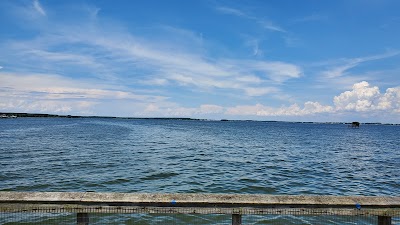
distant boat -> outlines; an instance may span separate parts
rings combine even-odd
[[[10,115],[12,116],[9,116],[9,118],[16,118],[18,117],[14,115]]]

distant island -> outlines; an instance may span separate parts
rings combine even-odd
[[[138,117],[123,117],[103,116],[86,116],[66,115],[49,114],[37,113],[20,113],[0,112],[0,118],[8,118],[29,117],[33,117],[54,118],[101,118],[118,119],[116,118],[123,119],[150,119],[171,120],[202,120],[200,119],[188,118],[170,117],[172,118],[166,117]]]
[[[263,120],[246,120],[222,119],[218,120],[212,119],[202,119],[182,117],[125,117],[103,116],[87,116],[65,115],[50,114],[38,113],[20,113],[0,112],[0,119],[7,118],[31,117],[41,118],[93,118],[116,119],[126,119],[149,120],[181,120],[204,121],[217,121],[228,122],[233,121],[256,122],[264,122],[268,123],[279,122],[290,123],[313,124],[342,124],[351,125],[353,122],[314,122],[308,121],[304,122],[290,121],[285,121]],[[361,123],[359,124],[368,125],[400,125],[400,124],[390,123],[370,122]]]

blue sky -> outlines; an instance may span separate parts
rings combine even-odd
[[[185,117],[215,119],[239,119],[305,121],[329,121],[400,122],[400,2],[393,0],[299,1],[224,1],[214,0],[192,1],[180,0],[158,1],[153,0],[139,1],[78,1],[12,0],[0,2],[0,111],[86,115],[149,117]]]

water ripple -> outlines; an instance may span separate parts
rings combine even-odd
[[[348,129],[344,124],[298,124],[292,123],[236,122],[144,120],[102,119],[67,119],[23,118],[15,120],[0,120],[0,131],[0,190],[31,191],[75,191],[140,192],[191,192],[287,194],[367,195],[399,195],[400,154],[399,147],[400,126],[363,126],[359,129]]]

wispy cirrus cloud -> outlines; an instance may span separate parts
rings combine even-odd
[[[355,67],[356,67],[365,62],[378,60],[392,57],[400,54],[400,51],[390,51],[385,53],[381,54],[363,57],[346,59],[341,60],[340,65],[332,67],[331,68],[327,70],[322,72],[323,76],[327,78],[337,78],[342,76],[345,75],[347,71]]]
[[[242,17],[253,19],[254,18],[247,15],[247,14],[242,11],[238,9],[233,8],[224,6],[218,6],[220,7],[216,7],[216,10],[220,12],[225,14],[229,14],[237,16]]]
[[[263,28],[270,31],[286,33],[287,31],[283,28],[275,23],[269,20],[262,19],[248,13],[246,13],[241,10],[230,7],[222,6],[218,6],[220,7],[216,7],[216,10],[221,13],[240,17],[254,21],[260,25]]]
[[[314,13],[310,15],[309,15],[299,18],[293,20],[293,23],[303,23],[308,22],[323,21],[327,20],[329,18],[328,16],[323,14]]]
[[[270,21],[264,21],[262,20],[257,22],[264,28],[272,31],[286,33],[287,31],[283,28],[282,27],[277,25]]]
[[[33,6],[35,10],[43,16],[46,16],[46,12],[40,3],[39,0],[34,0],[33,2]]]
[[[119,30],[111,33],[104,27],[99,27],[90,20],[77,27],[71,27],[60,22],[49,31],[44,27],[43,33],[48,33],[52,35],[41,35],[32,40],[22,41],[13,41],[4,46],[10,53],[9,57],[13,56],[26,64],[37,65],[38,70],[45,68],[49,71],[58,71],[57,67],[64,66],[63,72],[69,72],[70,65],[82,67],[80,71],[85,71],[103,79],[109,77],[115,80],[122,79],[126,80],[135,77],[134,83],[153,85],[172,85],[177,84],[185,86],[192,86],[203,89],[215,88],[220,89],[227,89],[240,91],[249,96],[257,96],[269,94],[279,90],[276,86],[290,79],[300,78],[303,69],[293,64],[279,61],[257,60],[245,60],[221,57],[210,58],[205,51],[199,51],[202,45],[202,39],[190,32],[186,32],[182,29],[164,28],[160,31],[167,30],[175,33],[174,39],[181,37],[196,39],[187,46],[182,42],[176,43],[172,42],[165,46],[165,41],[147,40],[135,34]],[[192,45],[198,43],[197,47]],[[68,50],[64,47],[68,45]]]

